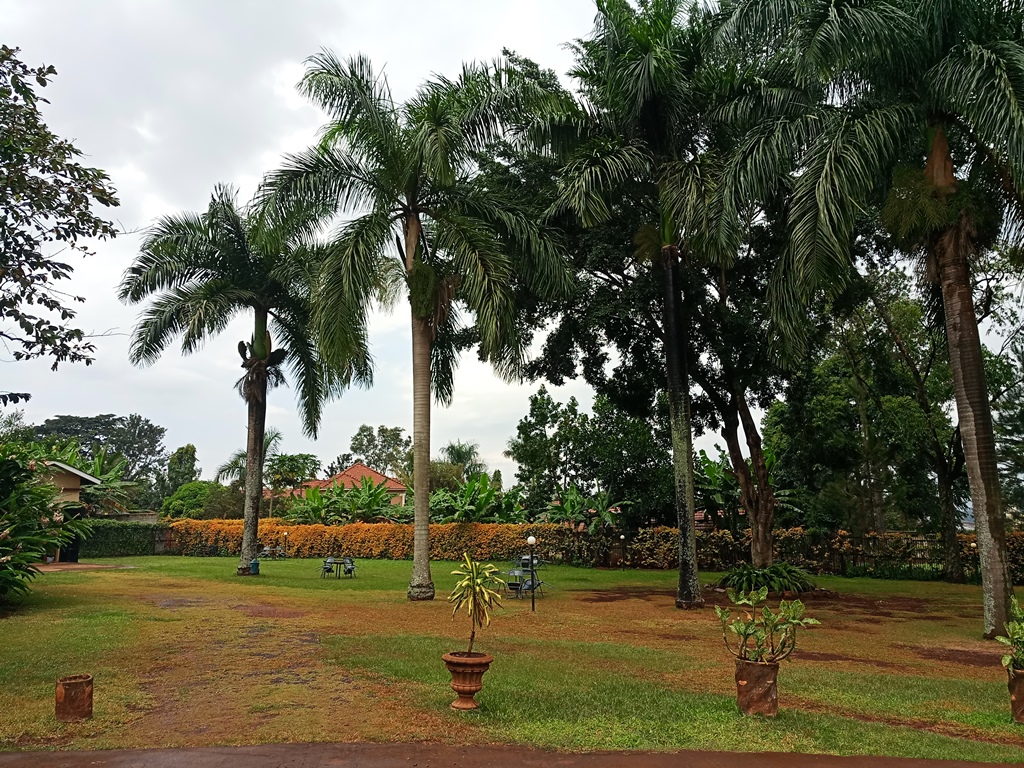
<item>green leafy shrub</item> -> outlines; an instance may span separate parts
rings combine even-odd
[[[1002,656],[1002,664],[1009,670],[1024,670],[1024,613],[1019,604],[1016,597],[1011,597],[1011,620],[1005,624],[1006,636],[998,636],[997,640],[1010,648],[1010,653]]]
[[[168,529],[168,524],[162,523],[156,524],[126,521],[96,519],[91,521],[91,530],[82,543],[80,549],[80,557],[121,557],[154,555],[157,551],[157,539],[163,537]]]
[[[793,592],[800,593],[814,589],[814,584],[808,572],[787,563],[776,563],[765,568],[757,568],[745,563],[733,567],[720,582],[720,586],[731,588],[742,593],[750,593],[764,588],[773,593]]]
[[[161,510],[162,516],[172,518],[202,518],[206,502],[211,492],[211,487],[219,484],[208,481],[193,481],[180,486],[171,496],[164,500]]]
[[[759,612],[758,607],[766,601],[769,590],[763,586],[760,590],[746,593],[728,589],[728,597],[742,612],[744,616],[733,619],[731,609],[716,606],[715,610],[721,622],[726,647],[736,658],[747,661],[763,663],[775,663],[787,659],[795,649],[798,628],[821,624],[818,620],[804,616],[804,606],[800,600],[780,601],[778,612],[772,611],[766,604]]]
[[[27,447],[8,445],[0,453],[0,601],[5,601],[29,591],[29,582],[40,572],[36,565],[59,548],[68,545],[74,536],[88,533],[89,525],[86,521],[72,518],[69,505],[58,502],[58,489],[48,480],[49,476],[37,450]]]

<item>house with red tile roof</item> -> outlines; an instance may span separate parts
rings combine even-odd
[[[324,489],[334,486],[349,488],[358,487],[362,484],[364,478],[369,478],[374,485],[378,485],[383,482],[391,496],[391,504],[396,505],[404,505],[406,500],[407,487],[397,480],[375,470],[360,462],[356,462],[351,466],[328,479],[307,481],[302,487],[293,489],[291,495],[305,497],[305,489],[312,487]]]

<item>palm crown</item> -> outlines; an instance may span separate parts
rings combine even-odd
[[[319,257],[317,247],[288,232],[284,226],[269,226],[238,206],[233,189],[218,185],[205,214],[185,213],[163,218],[147,232],[139,256],[123,276],[118,297],[132,304],[154,297],[141,316],[132,337],[130,359],[137,364],[152,364],[179,335],[183,354],[192,353],[211,337],[221,333],[235,317],[252,312],[256,317],[252,340],[238,344],[247,373],[238,384],[247,398],[262,396],[245,385],[261,361],[269,386],[282,382],[281,368],[294,378],[305,432],[315,436],[325,401],[347,383],[370,380],[369,360],[364,348],[342,368],[328,366],[320,354],[312,327],[311,293]],[[269,347],[275,337],[282,346],[276,351]]]

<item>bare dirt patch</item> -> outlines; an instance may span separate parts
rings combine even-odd
[[[982,668],[1001,668],[1001,654],[997,651],[982,651],[974,649],[958,648],[939,648],[904,645],[898,647],[911,651],[918,657],[926,660],[971,667]]]
[[[36,566],[41,573],[69,572],[80,571],[105,570],[125,570],[134,568],[134,566],[103,564],[75,563],[43,563]]]
[[[610,589],[594,590],[580,593],[579,599],[586,603],[611,603],[634,599],[649,601],[667,599],[674,600],[675,592],[671,590],[657,589],[642,587],[625,586]]]
[[[898,663],[874,659],[853,657],[840,654],[836,654],[824,652],[817,652],[798,650],[793,654],[793,658],[800,661],[822,662],[831,663],[852,663],[869,665],[881,669],[901,669],[905,666]]]
[[[244,605],[232,606],[237,610],[248,616],[258,618],[289,619],[294,619],[303,617],[308,615],[307,612],[276,606],[261,604],[254,605]]]

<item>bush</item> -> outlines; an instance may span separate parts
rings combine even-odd
[[[87,533],[89,526],[85,521],[70,518],[70,506],[57,501],[59,491],[49,480],[49,476],[39,454],[30,447],[7,445],[0,454],[0,602],[29,591],[29,583],[39,572],[36,564],[70,542],[75,535]]]
[[[792,592],[797,593],[813,590],[815,586],[807,572],[790,564],[780,562],[764,568],[757,568],[745,563],[733,567],[720,582],[720,586],[729,588],[739,593],[753,593],[765,588],[774,593]]]
[[[164,500],[161,510],[162,516],[172,518],[202,518],[205,504],[210,495],[212,486],[220,484],[209,481],[193,481],[182,485],[169,497]]]
[[[430,525],[431,559],[459,560],[467,552],[473,559],[511,561],[526,552],[526,537],[534,534],[538,539],[536,553],[545,560],[590,566],[603,562],[612,544],[610,537],[590,535],[573,528],[552,524],[519,525],[466,523]],[[259,539],[262,545],[275,547],[287,545],[289,554],[298,557],[324,557],[332,555],[368,558],[411,559],[413,548],[413,529],[411,525],[386,523],[337,525],[288,525],[278,518],[260,520]],[[180,520],[170,523],[169,553],[195,555],[238,554],[241,546],[242,520]],[[285,543],[284,531],[290,533]]]
[[[126,521],[96,519],[91,522],[91,530],[80,546],[80,557],[121,557],[154,555],[157,551],[157,541],[163,537],[168,527],[166,523],[154,524]]]

